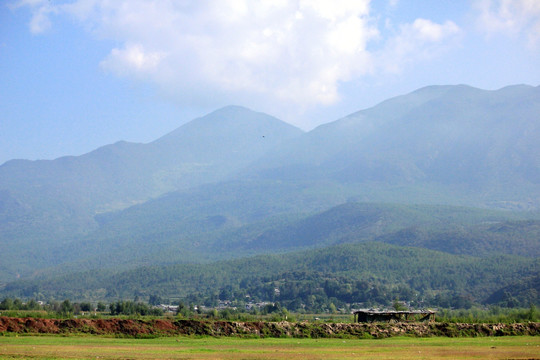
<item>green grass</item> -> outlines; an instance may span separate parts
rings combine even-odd
[[[450,338],[416,338],[400,337],[377,340],[347,339],[279,339],[274,338],[256,339],[193,337],[142,339],[131,339],[95,336],[0,336],[0,359],[156,359],[305,359],[411,359],[415,358],[444,359],[477,359],[540,358],[540,337],[523,336],[519,337]]]

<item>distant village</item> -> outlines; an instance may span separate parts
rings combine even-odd
[[[228,309],[235,310],[239,310],[252,311],[254,308],[259,310],[269,305],[271,306],[275,306],[275,303],[271,302],[256,302],[258,303],[250,302],[246,303],[243,309],[238,309],[238,306],[234,306],[232,301],[228,300],[219,300],[217,307],[209,307],[202,305],[196,305],[192,307],[194,311],[202,312],[206,312],[214,309],[221,310]],[[178,310],[179,306],[177,305],[160,304],[155,306],[165,312],[176,313]]]

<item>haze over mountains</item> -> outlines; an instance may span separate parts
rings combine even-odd
[[[534,258],[539,256],[540,154],[540,87],[517,85],[491,92],[462,85],[454,86],[429,86],[304,132],[273,117],[233,105],[194,120],[149,144],[119,142],[80,156],[38,161],[12,160],[0,166],[0,244],[4,256],[0,267],[0,282],[94,269],[125,270],[138,266],[198,262],[369,241],[377,241],[482,257],[497,254],[510,254]]]
[[[50,161],[36,161],[14,160],[0,166],[0,187],[3,191],[3,203],[17,201],[21,210],[28,209],[31,215],[38,218],[48,212],[58,210],[57,215],[64,224],[79,218],[87,226],[88,217],[104,211],[124,208],[170,191],[221,180],[253,161],[283,141],[301,134],[301,131],[270,116],[238,107],[231,106],[195,120],[149,144],[140,144],[121,142],[106,146],[80,157],[64,157]]]
[[[527,86],[512,86],[496,91],[485,91],[465,86],[434,86],[421,89],[410,94],[391,99],[369,109],[357,112],[337,121],[321,126],[295,141],[265,157],[255,168],[267,176],[278,178],[305,178],[306,172],[312,177],[345,183],[374,183],[387,185],[398,184],[432,184],[450,189],[455,188],[462,192],[471,190],[479,196],[475,200],[509,201],[519,199],[516,193],[510,195],[510,190],[522,193],[521,203],[526,206],[529,201],[538,206],[537,192],[529,198],[526,193],[540,184],[540,144],[535,138],[540,130],[540,89]]]

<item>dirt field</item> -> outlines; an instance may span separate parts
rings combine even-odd
[[[112,318],[106,319],[52,319],[0,317],[0,333],[37,334],[83,334],[116,335],[136,337],[154,337],[161,336],[196,335],[246,337],[284,337],[307,338],[383,338],[397,336],[405,336],[425,337],[436,336],[459,337],[528,335],[540,335],[540,323],[504,324],[412,323],[316,323],[302,322],[298,323],[282,322],[247,322],[192,320],[167,320],[163,319],[147,320],[121,319]]]
[[[200,338],[182,337],[178,338],[128,339],[110,338],[99,336],[0,336],[0,359],[187,359],[357,359],[540,359],[540,336],[461,338],[416,338],[402,337],[382,339],[362,339],[358,340],[340,339],[277,339],[273,338],[257,339],[221,338],[204,337]]]

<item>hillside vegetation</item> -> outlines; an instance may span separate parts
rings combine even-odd
[[[3,293],[13,296],[45,298],[53,296],[77,299],[107,299],[141,297],[156,295],[165,298],[174,298],[197,304],[216,305],[217,300],[233,300],[249,298],[254,301],[278,301],[287,308],[295,310],[305,308],[315,311],[325,311],[331,302],[336,306],[344,306],[348,303],[383,304],[390,305],[394,299],[409,301],[418,306],[468,307],[475,303],[479,304],[513,302],[511,306],[527,306],[538,301],[538,281],[530,281],[529,286],[518,288],[524,279],[537,279],[540,268],[539,259],[504,255],[491,256],[483,258],[449,254],[420,248],[402,247],[380,243],[369,242],[360,244],[345,244],[320,249],[276,255],[265,255],[208,264],[185,264],[143,267],[119,273],[95,270],[39,280],[18,281],[7,285]],[[512,286],[516,288],[514,292],[508,292]]]
[[[155,294],[166,297],[201,302],[215,302],[220,296],[228,300],[247,296],[275,302],[275,288],[279,289],[279,301],[293,308],[304,306],[321,309],[353,302],[388,303],[398,298],[422,304],[457,306],[494,303],[506,305],[538,303],[538,261],[540,249],[540,87],[510,86],[494,92],[463,86],[429,86],[304,132],[268,115],[231,105],[188,123],[149,144],[115,143],[81,156],[38,161],[12,160],[0,166],[0,294],[45,298],[114,299]]]

